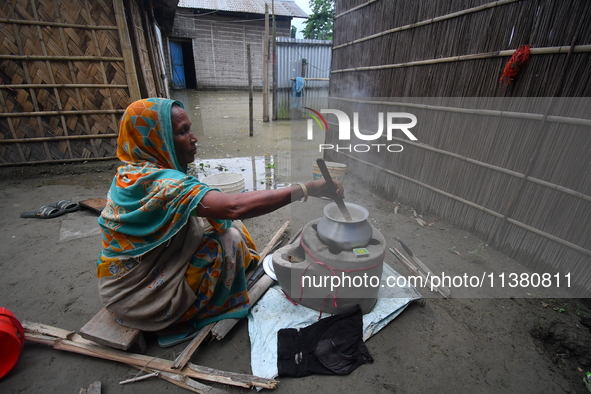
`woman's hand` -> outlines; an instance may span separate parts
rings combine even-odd
[[[336,195],[332,192],[331,192],[329,187],[326,182],[323,178],[318,180],[306,182],[305,185],[308,191],[309,196],[318,197],[326,197],[334,200],[337,195],[342,199],[345,199],[344,192],[344,188],[341,182],[333,180],[336,188]]]

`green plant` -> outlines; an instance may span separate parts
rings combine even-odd
[[[485,248],[486,246],[487,245],[481,242],[474,250],[467,252],[470,254],[474,254],[476,255],[481,253]]]

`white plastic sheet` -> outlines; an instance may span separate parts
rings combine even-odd
[[[249,322],[248,326],[251,345],[251,361],[252,373],[257,376],[273,379],[278,376],[277,359],[277,332],[283,328],[302,328],[310,325],[318,321],[319,312],[301,305],[297,306],[287,299],[279,285],[275,283],[251,309],[248,318]],[[378,332],[395,318],[413,301],[422,298],[414,287],[389,287],[386,281],[388,277],[396,277],[401,276],[386,263],[384,265],[378,301],[371,312],[363,316],[363,340],[365,341]],[[327,317],[331,315],[325,313],[322,317]],[[395,283],[391,278],[389,283]]]

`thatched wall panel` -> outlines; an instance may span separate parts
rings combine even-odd
[[[43,1],[35,0],[35,6],[37,13],[38,19],[41,21],[55,22],[57,19],[56,9],[53,1]]]
[[[7,164],[112,157],[115,151],[116,138],[83,138],[88,136],[118,133],[118,122],[122,111],[131,101],[128,83],[137,84],[133,79],[130,83],[123,58],[134,59],[124,53],[120,40],[119,29],[125,29],[125,20],[118,24],[113,5],[121,6],[120,0],[20,0],[0,3],[0,19],[15,20],[1,22],[0,58],[0,140],[11,140],[0,144],[0,163]],[[143,36],[142,70],[151,72],[145,40]],[[41,141],[25,141],[31,138],[41,138]],[[114,113],[104,113],[105,110],[118,110]],[[46,25],[55,22],[66,25]],[[107,85],[119,85],[110,89]],[[75,57],[87,57],[90,59],[79,59]],[[142,17],[137,18],[141,25]]]
[[[395,141],[404,145],[404,154],[327,153],[327,159],[346,163],[352,172],[359,172],[375,191],[391,201],[401,201],[436,216],[442,216],[480,236],[531,267],[571,272],[577,287],[590,290],[591,234],[591,128],[587,125],[547,122],[540,127],[542,121],[431,110],[410,106],[399,111],[414,113],[420,121],[419,143],[411,143],[401,136]],[[517,1],[503,4],[481,1],[454,1],[442,2],[400,0],[396,1],[378,1],[336,18],[330,96],[335,97],[410,97],[419,102],[418,97],[591,97],[591,52],[540,54],[542,48],[591,45],[591,31],[586,25],[591,18],[591,2],[579,0]],[[549,114],[589,121],[589,100],[560,101],[556,108],[549,108],[550,100],[536,101],[532,99],[517,103],[505,100],[500,107],[493,101],[484,104],[483,108],[521,113]],[[505,53],[527,43],[536,51],[509,88],[498,82],[509,57]],[[336,15],[365,2],[347,0],[336,2]],[[369,111],[341,101],[334,107],[348,111]],[[427,22],[430,18],[446,16],[445,20],[412,27],[406,25]],[[370,35],[401,27],[405,29],[368,39]],[[327,143],[339,143],[333,133],[327,133]],[[468,9],[484,4],[492,6],[474,12]],[[482,55],[477,59],[453,59],[468,55]],[[375,124],[369,123],[367,131],[375,131]],[[468,10],[462,16],[447,14]],[[372,70],[352,70],[372,66]],[[523,182],[523,173],[531,177]],[[407,64],[416,61],[430,64]]]
[[[532,176],[546,180],[546,181],[564,186],[584,194],[591,196],[591,179],[589,176],[591,161],[590,155],[591,149],[591,139],[589,127],[581,126],[570,126],[568,130],[557,125],[552,125],[547,132],[548,135],[541,149],[540,157],[544,158],[544,160],[540,160],[533,169]]]
[[[18,149],[16,145],[0,145],[0,163],[5,162],[17,162],[23,160],[22,152]],[[8,127],[5,120],[0,120],[0,128],[4,126]]]
[[[82,109],[82,105],[78,101],[76,91],[77,90],[70,88],[59,89],[59,98],[62,105],[63,110],[67,111],[78,110]]]
[[[13,9],[13,15],[9,14],[17,19],[32,20],[34,19],[34,9],[30,1],[25,2],[21,1],[12,1]]]

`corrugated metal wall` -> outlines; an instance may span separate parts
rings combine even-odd
[[[292,78],[302,77],[302,60],[306,59],[306,87],[303,94],[305,98],[322,97],[328,97],[329,80],[331,67],[332,41],[284,38],[278,37],[276,42],[277,64],[275,113],[278,119],[289,119],[291,102]],[[319,81],[313,79],[328,79],[325,81]]]

